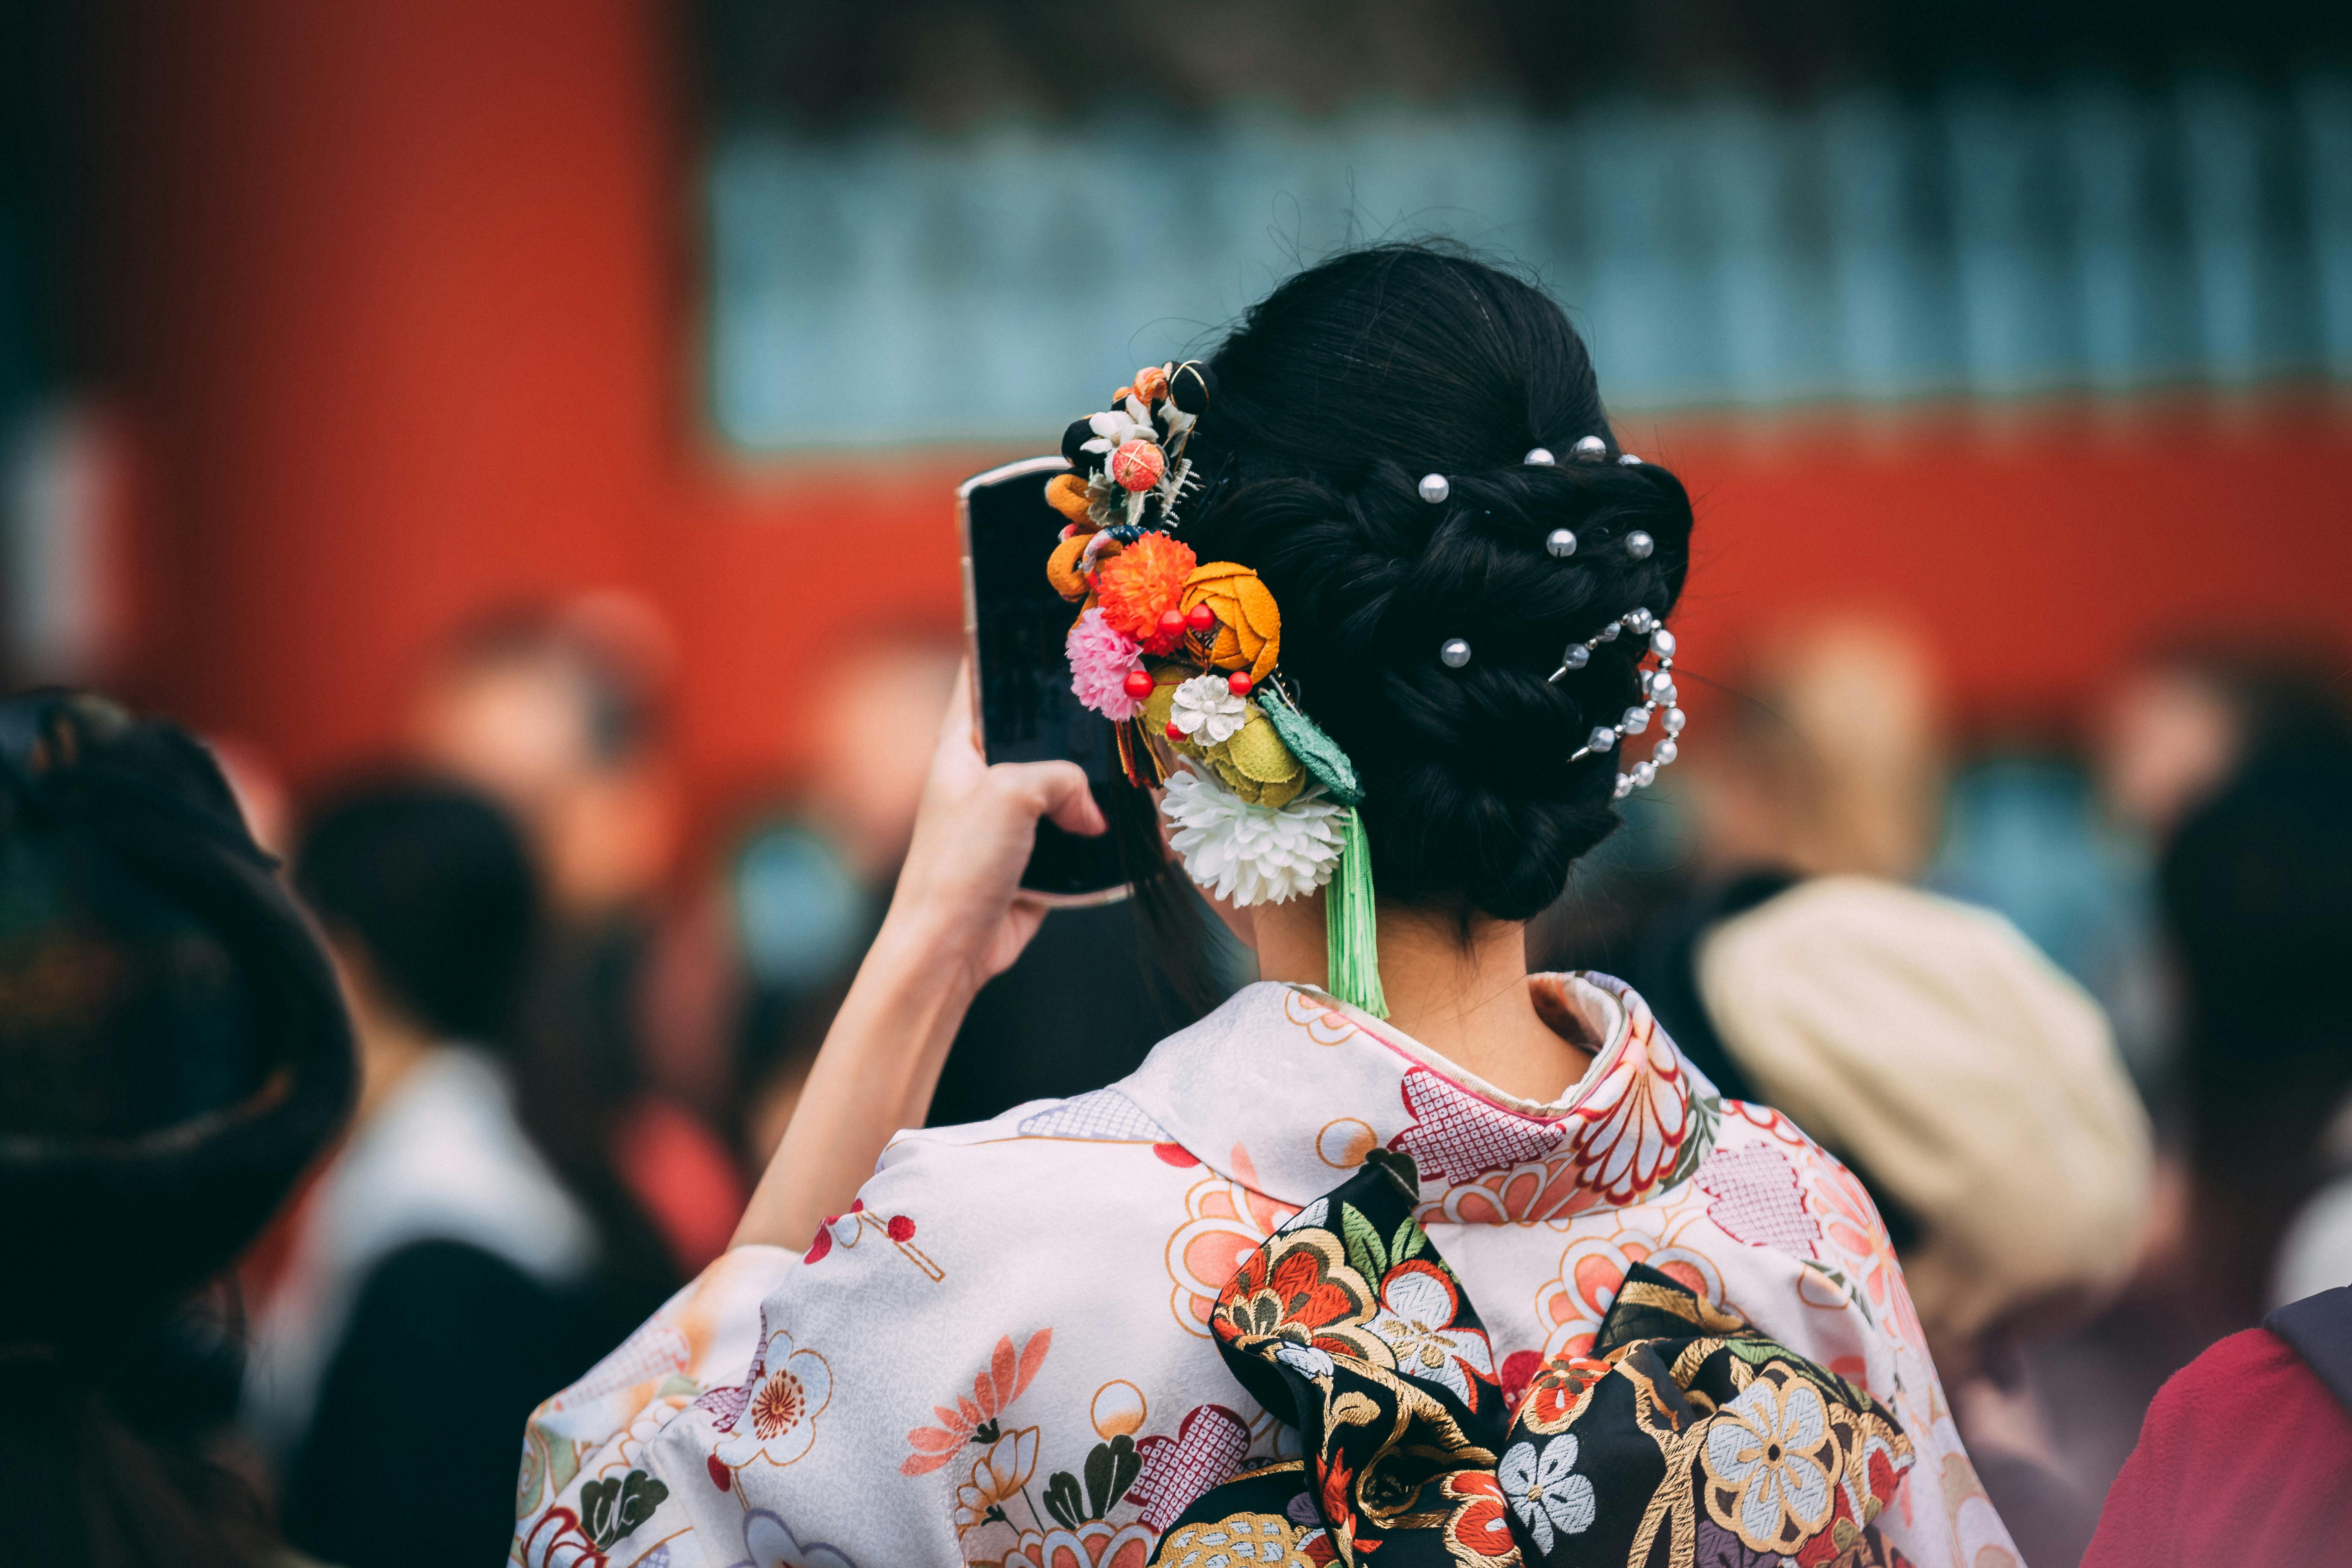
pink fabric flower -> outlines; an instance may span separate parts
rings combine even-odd
[[[1142,706],[1126,691],[1124,682],[1129,674],[1142,668],[1141,649],[1134,639],[1107,625],[1100,608],[1086,609],[1067,635],[1066,648],[1073,674],[1072,689],[1085,705],[1117,722],[1134,718]]]

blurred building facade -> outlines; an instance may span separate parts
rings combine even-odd
[[[298,784],[381,747],[436,639],[486,607],[618,586],[652,604],[677,629],[679,759],[697,801],[724,801],[806,758],[825,651],[877,619],[952,626],[958,612],[949,485],[992,458],[1035,448],[1139,359],[1200,342],[1297,258],[1377,232],[1448,231],[1537,266],[1590,327],[1629,443],[1675,462],[1703,499],[1700,563],[1685,613],[1693,672],[1732,668],[1755,629],[1822,604],[1898,606],[1930,642],[1965,724],[2079,722],[2090,688],[2158,633],[2259,623],[2343,641],[2352,541],[2330,521],[2352,476],[2347,418],[2346,23],[2290,7],[1809,5],[1767,20],[1732,5],[1245,6],[550,4],[325,8],[264,0],[200,16],[142,0],[15,0],[0,313],[11,461],[6,527],[11,674],[102,680],[271,755]]]
[[[1614,407],[1625,411],[2087,391],[2109,395],[2192,383],[2235,388],[2286,376],[2352,379],[2352,76],[2314,71],[2268,91],[2244,77],[2204,73],[2147,88],[2095,75],[2045,87],[1979,80],[1917,100],[1859,86],[1795,107],[1722,89],[1688,101],[1621,92],[1554,119],[1496,104],[1370,107],[1314,121],[1263,104],[1228,104],[1193,121],[1128,111],[1075,123],[995,123],[955,136],[902,124],[799,135],[751,124],[718,139],[710,165],[712,418],[728,439],[754,449],[966,437],[1030,440],[1143,363],[1193,352],[1303,258],[1369,237],[1439,233],[1528,265],[1578,311]]]

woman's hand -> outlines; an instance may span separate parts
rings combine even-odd
[[[1018,890],[1041,816],[1073,833],[1093,837],[1108,829],[1081,769],[1067,762],[986,764],[973,742],[969,666],[956,682],[892,904],[822,1046],[783,1137],[739,1226],[733,1243],[806,1247],[825,1217],[845,1210],[894,1131],[924,1120],[949,1047],[978,987],[1010,966],[1035,933],[1046,909]]]

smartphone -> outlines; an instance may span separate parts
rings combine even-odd
[[[1108,814],[1108,790],[1123,787],[1112,724],[1079,702],[1072,688],[1065,642],[1078,608],[1061,597],[1045,578],[1045,565],[1066,521],[1044,499],[1046,481],[1069,467],[1058,455],[1023,459],[972,476],[957,488],[967,636],[972,676],[975,740],[988,763],[1067,760],[1084,769],[1097,801]],[[1041,819],[1034,849],[1020,882],[1023,889],[1052,906],[1106,904],[1129,893],[1111,835],[1080,837]]]

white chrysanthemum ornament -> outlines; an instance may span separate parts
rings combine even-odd
[[[1171,827],[1169,844],[1181,858],[1187,874],[1213,896],[1242,907],[1280,902],[1312,892],[1332,880],[1345,845],[1344,810],[1314,788],[1278,809],[1251,804],[1194,768],[1188,760],[1170,773],[1161,809]]]

